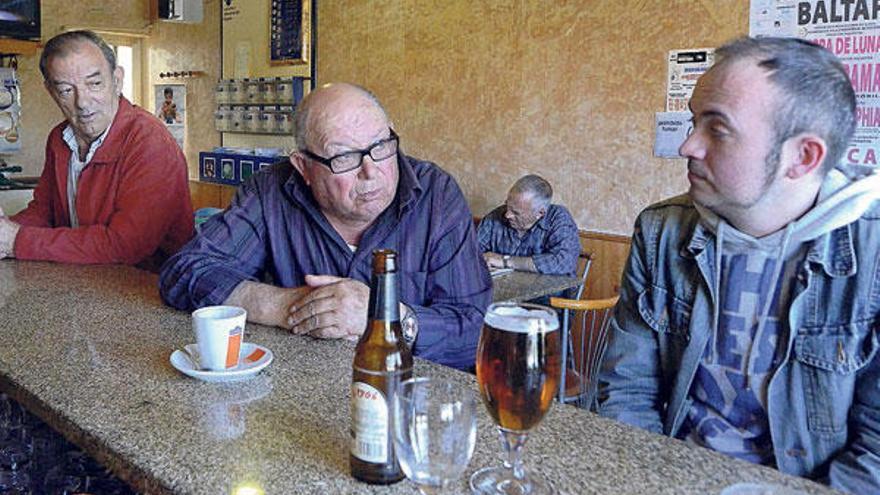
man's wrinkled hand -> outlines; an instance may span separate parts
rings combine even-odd
[[[331,276],[305,275],[306,284],[313,290],[290,306],[288,323],[292,332],[299,334],[307,334],[315,337],[332,339],[343,338],[355,340],[365,331],[367,320],[367,308],[369,297],[369,287],[363,283],[352,279]]]
[[[491,252],[487,252],[483,254],[484,260],[489,269],[496,268],[504,268],[504,263],[503,256],[497,253]]]

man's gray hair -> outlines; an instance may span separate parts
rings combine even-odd
[[[828,149],[821,171],[823,175],[833,168],[842,158],[856,127],[856,100],[852,84],[843,65],[831,52],[819,45],[797,38],[753,38],[743,37],[728,43],[716,50],[716,65],[723,65],[746,59],[753,59],[758,66],[769,72],[768,78],[777,88],[781,97],[777,105],[773,124],[776,142],[776,154],[785,140],[804,132],[815,133],[826,141]]]
[[[62,33],[52,38],[48,41],[43,49],[39,62],[39,68],[45,81],[49,79],[47,66],[50,58],[58,56],[66,56],[71,50],[74,44],[82,42],[90,42],[99,48],[107,61],[111,73],[116,69],[117,65],[115,51],[99,35],[92,31],[88,30],[76,30]]]
[[[294,124],[294,136],[296,149],[306,149],[309,129],[309,116],[312,106],[310,97],[313,93],[308,93],[295,109]],[[387,119],[387,112],[376,96],[370,91],[362,86],[350,83],[334,83],[351,87],[360,92],[367,98],[372,101]]]
[[[553,191],[550,183],[538,175],[531,174],[522,177],[516,181],[510,190],[511,193],[520,194],[531,194],[534,201],[533,208],[537,210],[548,207],[552,199]]]

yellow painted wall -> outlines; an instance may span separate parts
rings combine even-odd
[[[402,146],[408,153],[437,162],[456,177],[477,216],[503,201],[510,183],[525,173],[540,173],[554,184],[557,200],[569,206],[580,228],[628,234],[638,211],[650,203],[687,189],[683,160],[663,160],[652,158],[654,112],[664,110],[667,50],[711,46],[748,32],[748,0],[443,0],[350,0],[318,2],[317,82],[354,81],[372,89],[385,104],[401,136]]]
[[[214,129],[214,114],[215,110],[214,89],[220,76],[220,34],[219,13],[222,0],[204,0],[204,22],[197,24],[159,22],[154,25],[153,33],[147,41],[149,60],[147,75],[148,98],[143,104],[155,114],[155,100],[153,84],[185,84],[187,88],[187,103],[185,152],[191,177],[198,177],[198,152],[208,151],[220,145],[220,133]],[[158,74],[171,71],[199,71],[203,73],[203,77],[187,78],[159,78]]]
[[[292,76],[309,77],[312,60],[310,38],[306,37],[308,44],[305,51],[306,57],[303,63],[289,64],[271,64],[269,58],[270,0],[236,0],[232,5],[221,8],[223,30],[222,35],[223,66],[222,70],[223,78],[288,77]],[[224,133],[223,144],[227,146],[254,147],[275,147],[288,150],[294,146],[291,136],[263,134]],[[310,34],[311,0],[303,0],[304,33]],[[304,91],[308,93],[308,83]]]
[[[43,0],[41,5],[43,39],[47,40],[53,35],[70,28],[87,28],[103,31],[120,31],[148,36],[143,39],[145,59],[143,63],[144,73],[141,83],[144,95],[142,105],[154,112],[153,84],[185,83],[187,87],[187,139],[185,152],[191,176],[197,175],[198,151],[212,148],[219,144],[219,134],[213,128],[213,89],[220,70],[219,51],[220,44],[219,11],[221,0],[204,0],[205,22],[198,24],[185,24],[161,22],[150,24],[147,0]],[[36,55],[19,57],[19,74],[22,90],[22,152],[4,157],[9,161],[23,166],[23,175],[40,175],[43,166],[45,141],[49,131],[64,118],[44,88],[38,66],[40,51]],[[160,71],[200,70],[205,73],[204,77],[181,79],[159,79]]]
[[[309,78],[308,54],[305,63],[273,65],[269,60],[270,0],[238,0],[225,9],[223,24],[223,55],[224,59],[223,78],[303,76]],[[238,64],[238,73],[236,73],[236,56],[241,50],[248,54],[246,64]],[[310,15],[310,2],[305,1],[303,13],[307,26]]]
[[[402,137],[406,152],[438,162],[459,180],[475,214],[481,215],[502,201],[511,182],[529,171],[544,174],[555,186],[557,200],[568,205],[582,229],[628,234],[637,212],[651,202],[685,190],[684,162],[652,158],[654,112],[664,109],[667,50],[711,46],[747,32],[748,2],[743,0],[514,0],[429,2],[422,0],[326,0],[318,2],[318,83],[343,80],[361,83],[374,91],[385,104]],[[186,82],[188,91],[188,131],[186,152],[192,176],[196,174],[197,152],[220,144],[220,136],[213,128],[213,84],[220,75],[220,0],[205,0],[205,22],[195,25],[159,23],[149,28],[145,105],[152,110],[152,84]],[[43,0],[44,34],[51,35],[63,25],[144,30],[147,23],[146,0]],[[23,85],[23,151],[11,160],[22,164],[31,176],[41,172],[46,134],[62,117],[43,89],[35,57],[21,57],[19,70]],[[202,70],[205,77],[177,81],[157,78],[160,71]],[[265,46],[263,20],[253,27],[253,46]],[[249,10],[261,12],[265,0],[248,0]],[[254,67],[254,75],[274,75],[273,70]]]

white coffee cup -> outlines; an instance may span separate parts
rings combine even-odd
[[[202,369],[220,371],[236,367],[239,363],[247,313],[245,309],[234,306],[209,306],[197,310],[192,313],[193,328],[196,338],[199,355],[199,363]]]

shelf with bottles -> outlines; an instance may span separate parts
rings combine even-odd
[[[261,77],[259,78],[229,79],[221,79],[215,87],[215,100],[218,105],[232,106],[261,104],[264,105],[295,105],[303,98],[304,90],[304,81],[308,78],[298,77]]]
[[[214,113],[214,126],[217,131],[224,132],[291,135],[293,130],[294,107],[290,105],[273,105],[259,104],[261,105],[238,106],[220,105]]]
[[[229,79],[219,80],[215,89],[215,99],[217,106],[214,116],[214,126],[217,131],[237,133],[289,135],[293,132],[293,118],[295,107],[303,99],[305,77],[261,77],[259,78]]]

